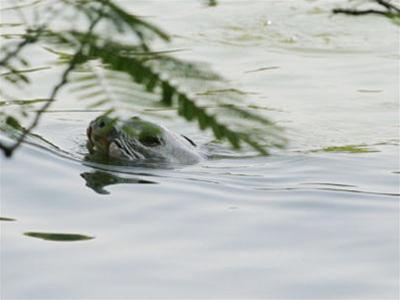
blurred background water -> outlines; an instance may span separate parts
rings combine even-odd
[[[1,158],[1,299],[241,298],[286,299],[399,299],[399,160],[398,85],[399,35],[398,26],[379,16],[351,17],[330,14],[332,7],[349,5],[347,1],[220,1],[217,7],[207,7],[200,1],[120,1],[121,5],[166,29],[174,38],[170,45],[159,45],[160,49],[184,49],[176,55],[186,59],[208,62],[231,82],[232,86],[246,93],[253,103],[285,128],[290,142],[288,148],[266,157],[254,156],[246,150],[236,152],[223,145],[216,148],[213,158],[195,165],[152,168],[141,166],[113,166],[85,162],[85,129],[97,113],[89,112],[66,91],[37,128],[33,137],[11,159]],[[21,93],[21,98],[44,98],[57,69],[41,51],[32,52],[38,67],[48,67],[34,74],[38,80],[28,95]],[[175,118],[166,118],[162,123],[202,144],[210,142],[210,136]],[[3,9],[2,22],[15,22],[16,16]],[[19,29],[2,27],[2,33]]]

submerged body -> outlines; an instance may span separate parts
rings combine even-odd
[[[142,119],[138,117],[133,117],[126,120],[120,120],[106,116],[100,116],[91,122],[87,130],[87,134],[88,140],[87,147],[90,153],[120,160],[134,161],[139,160],[164,161],[174,163],[180,163],[187,164],[196,163],[203,159],[203,156],[194,142],[184,136],[176,134],[164,127]]]

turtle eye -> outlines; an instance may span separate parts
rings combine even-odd
[[[145,146],[149,147],[153,147],[157,146],[161,144],[161,141],[159,137],[155,136],[143,136],[139,138],[139,141]]]
[[[105,123],[104,121],[101,121],[98,125],[99,128],[104,128],[106,124]]]

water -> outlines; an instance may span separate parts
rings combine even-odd
[[[60,101],[35,132],[56,146],[52,146],[34,137],[10,159],[1,158],[1,216],[11,220],[1,222],[1,299],[232,298],[297,299],[399,298],[399,226],[398,67],[398,27],[380,17],[355,18],[329,15],[329,9],[346,1],[223,1],[215,8],[207,8],[199,1],[120,1],[132,10],[167,29],[177,37],[169,47],[189,49],[179,53],[180,57],[208,62],[230,80],[233,86],[247,92],[254,102],[284,127],[291,142],[287,149],[267,157],[253,156],[247,151],[235,152],[222,145],[216,148],[216,154],[228,154],[193,165],[152,168],[102,165],[84,161],[85,127],[98,114],[91,112],[64,112],[59,110],[77,109],[75,101]],[[178,120],[164,119],[163,123],[173,130],[187,135],[200,143],[209,142],[210,136]],[[30,96],[45,97],[45,81],[35,86]],[[39,71],[37,76],[50,81],[53,70]],[[48,59],[37,52],[38,65],[49,65]],[[354,152],[326,151],[335,147],[345,146]],[[39,233],[75,234],[69,235],[44,235]],[[61,97],[74,97],[66,92]]]

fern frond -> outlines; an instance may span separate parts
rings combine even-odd
[[[266,153],[265,146],[280,147],[285,143],[280,130],[274,123],[264,116],[253,112],[244,106],[239,108],[238,104],[243,103],[243,92],[233,89],[216,89],[218,83],[224,83],[221,77],[207,69],[197,68],[195,63],[187,63],[170,57],[166,55],[155,54],[152,58],[132,55],[131,47],[117,42],[107,41],[107,47],[100,47],[95,43],[87,46],[87,56],[84,60],[100,59],[103,65],[116,74],[120,73],[117,86],[121,87],[121,90],[113,88],[112,92],[116,98],[114,108],[118,109],[122,101],[130,106],[144,100],[149,106],[161,103],[166,106],[176,107],[179,115],[190,121],[197,121],[201,129],[211,129],[216,138],[228,140],[234,148],[239,148],[241,143],[245,143],[262,153]],[[205,86],[215,91],[223,91],[223,93],[209,94],[203,94],[199,91],[204,91]],[[214,110],[214,114],[206,108],[207,104],[216,104],[220,111]],[[103,93],[91,94],[91,89],[83,98],[92,98]],[[108,103],[101,99],[97,99],[96,107]],[[85,86],[90,87],[94,82],[88,82]],[[188,78],[184,76],[186,69],[189,74]],[[85,85],[81,85],[80,89],[84,89]],[[152,94],[150,100],[148,94]],[[189,89],[190,93],[184,91]],[[194,92],[198,91],[195,97]]]
[[[121,33],[125,33],[128,31],[136,36],[139,40],[141,45],[145,46],[147,48],[148,41],[153,37],[157,37],[165,41],[169,41],[170,38],[168,34],[158,27],[141,19],[141,18],[130,13],[123,9],[111,0],[100,0],[96,1],[80,0],[62,0],[66,5],[74,7],[79,11],[83,11],[91,20],[95,14],[96,15],[101,14],[103,18],[103,22],[108,21],[104,28],[110,28],[110,26],[116,29],[117,32]]]
[[[61,57],[61,62],[67,66],[58,85],[53,88],[49,102],[53,102],[57,93],[64,85],[69,84],[72,90],[90,108],[103,108],[108,113],[129,110],[143,113],[150,107],[170,107],[176,109],[177,113],[188,121],[197,122],[200,128],[211,130],[216,138],[227,140],[233,147],[238,148],[243,144],[249,145],[261,153],[267,153],[266,147],[281,147],[285,142],[279,127],[262,114],[255,113],[246,102],[246,93],[228,86],[224,79],[206,65],[183,61],[172,56],[168,53],[151,51],[148,44],[152,36],[168,42],[169,36],[159,28],[124,10],[111,0],[58,0],[67,8],[74,10],[79,17],[86,18],[90,25],[87,31],[67,30],[55,33],[49,26],[42,26],[37,29],[30,28],[23,38],[23,43],[0,60],[0,65],[6,66],[8,75],[11,81],[26,83],[30,81],[26,75],[19,72],[12,59],[19,59],[21,48],[38,41],[51,45],[57,45],[70,51],[66,53],[56,50],[49,50]],[[37,125],[40,115],[50,106],[46,104],[39,109],[32,122],[9,154],[20,144],[25,135]],[[130,33],[134,34],[136,40],[124,43],[118,40],[122,35],[115,37],[97,33],[99,28],[106,28],[110,35],[116,32],[123,33],[125,38]],[[0,144],[0,149],[8,150]],[[208,1],[212,5],[217,1]]]
[[[85,64],[80,72],[75,72],[70,79],[70,91],[78,96],[79,99],[86,102],[86,106],[91,109],[101,107],[101,108],[116,111],[143,111],[148,108],[160,106],[157,96],[147,92],[142,85],[137,84],[131,80],[130,76],[120,72],[114,72],[106,69],[100,64],[92,61]]]

